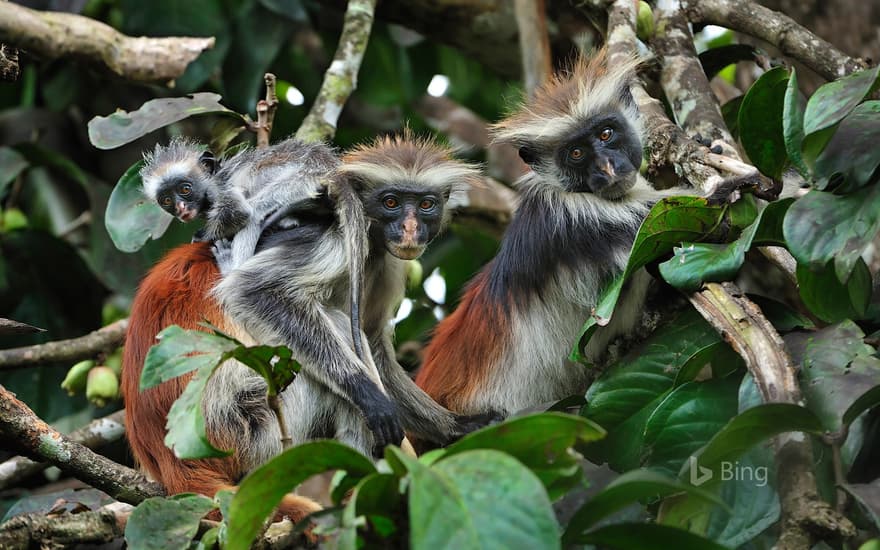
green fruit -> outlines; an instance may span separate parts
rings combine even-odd
[[[3,213],[3,231],[7,232],[13,230],[27,227],[28,223],[26,215],[20,210],[16,208],[10,208]]]
[[[644,41],[650,39],[654,34],[654,20],[652,11],[650,5],[644,1],[640,1],[639,3],[637,19],[637,34],[640,39]]]
[[[94,404],[99,407],[106,405],[107,401],[112,400],[117,398],[119,390],[119,383],[116,373],[110,368],[104,365],[95,367],[89,371],[86,388],[86,397]]]
[[[117,377],[121,376],[122,363],[122,359],[123,353],[122,348],[119,348],[107,357],[105,361],[105,365],[109,367],[116,373]]]
[[[423,267],[419,260],[408,260],[405,265],[405,271],[407,279],[407,285],[410,290],[415,290],[421,285],[423,278]]]
[[[86,388],[87,376],[89,372],[95,364],[94,360],[89,359],[78,362],[70,368],[65,378],[61,384],[61,388],[66,390],[69,395],[73,395],[82,391]]]

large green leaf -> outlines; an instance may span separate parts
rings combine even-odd
[[[816,268],[822,268],[833,258],[838,281],[847,281],[864,251],[871,246],[880,230],[880,186],[869,186],[851,194],[842,196],[814,190],[799,199],[788,209],[783,224],[783,230],[789,249],[798,262]]]
[[[679,477],[685,479],[689,478],[693,484],[700,485],[707,482],[721,479],[722,470],[751,448],[764,440],[779,434],[789,432],[800,432],[821,433],[823,429],[821,422],[810,410],[797,405],[782,403],[770,403],[754,407],[745,411],[733,418],[703,447],[692,455],[679,471]]]
[[[628,262],[623,274],[614,280],[602,293],[594,312],[582,327],[572,353],[572,359],[576,360],[580,359],[580,351],[598,327],[608,324],[626,279],[637,270],[672,250],[673,246],[682,242],[692,242],[702,240],[717,230],[723,216],[727,211],[727,206],[711,205],[704,198],[679,196],[662,199],[656,204],[643,222],[635,239]]]
[[[782,121],[785,148],[789,158],[796,169],[806,178],[810,177],[810,171],[804,160],[802,152],[804,137],[803,119],[804,115],[804,100],[798,86],[796,70],[792,67],[785,94]]]
[[[5,146],[0,148],[0,198],[4,197],[6,189],[10,183],[14,181],[18,176],[29,164],[26,158],[14,149]]]
[[[201,518],[215,507],[212,499],[201,495],[183,494],[170,497],[155,497],[146,500],[136,507],[129,518],[125,528],[125,538],[128,548],[135,550],[184,550],[189,548],[198,530]]]
[[[184,97],[155,99],[146,102],[138,109],[129,113],[121,110],[104,117],[97,116],[88,122],[89,139],[94,146],[100,149],[112,149],[123,145],[159,128],[195,115],[214,113],[241,117],[219,103],[221,96],[214,93],[202,92],[188,95]]]
[[[603,429],[591,421],[581,417],[557,412],[547,412],[508,420],[501,424],[490,426],[468,435],[446,449],[446,454],[439,460],[445,460],[460,453],[481,449],[494,449],[511,455],[520,461],[541,479],[553,499],[561,495],[573,486],[580,478],[580,470],[576,456],[570,451],[575,445],[601,439],[605,433]]]
[[[343,444],[333,441],[317,441],[298,446],[287,450],[250,473],[241,483],[238,491],[230,503],[227,550],[247,550],[260,531],[264,522],[285,495],[309,477],[330,470],[343,470],[352,476],[365,476],[377,472],[371,460]]]
[[[740,140],[749,158],[762,173],[776,179],[780,177],[787,161],[786,147],[783,135],[783,114],[788,77],[788,71],[782,67],[777,67],[766,72],[748,89],[739,110],[738,123]]]
[[[796,272],[799,294],[809,310],[822,320],[831,323],[849,319],[864,319],[870,301],[872,290],[871,274],[863,260],[859,257],[845,285],[841,283],[835,272],[835,267],[831,261],[822,269],[814,269],[798,264]]]
[[[880,70],[879,66],[873,68],[860,71],[821,86],[811,97],[808,101],[804,115],[804,132],[808,135],[833,126],[839,122],[851,112],[874,87]]]
[[[633,470],[622,475],[613,481],[605,488],[585,503],[570,520],[562,539],[564,545],[574,542],[580,534],[592,527],[601,520],[639,501],[672,495],[685,493],[701,501],[704,505],[708,503],[724,506],[724,503],[713,494],[702,490],[673,478],[647,470]]]
[[[129,168],[123,175],[111,193],[104,216],[106,229],[117,249],[124,252],[136,252],[150,239],[157,239],[163,235],[174,218],[166,212],[155,202],[147,199],[142,190],[142,184],[139,171],[143,165],[143,161],[139,161]]]
[[[839,188],[838,192],[845,189],[851,191],[864,186],[871,182],[871,178],[880,163],[880,148],[876,147],[880,139],[880,101],[874,100],[865,102],[859,105],[843,119],[833,136],[816,160],[814,169],[816,179],[815,186],[819,189],[825,189],[834,176],[839,174],[843,176],[843,187]]]
[[[460,549],[559,548],[558,526],[548,497],[539,479],[527,468],[511,456],[492,450],[472,450],[447,458],[429,467],[396,451],[397,459],[405,465],[410,477],[409,496],[410,547],[416,550]]]
[[[847,484],[843,485],[847,492],[854,497],[856,502],[865,512],[867,517],[873,522],[875,529],[880,529],[880,480],[875,480],[871,483],[865,484]],[[860,550],[866,547],[863,545]]]
[[[631,550],[637,548],[641,550],[668,550],[672,548],[679,550],[726,550],[726,548],[710,540],[682,529],[661,525],[646,523],[622,523],[603,527],[578,537],[576,542],[582,544],[592,544],[604,548],[626,550]]]
[[[849,424],[860,414],[878,401],[877,388],[880,384],[880,360],[875,355],[875,350],[864,342],[864,333],[854,322],[847,320],[814,332],[791,333],[785,337],[786,346],[795,362],[801,366],[799,370],[801,383],[808,407],[820,417],[826,430],[834,432]]]

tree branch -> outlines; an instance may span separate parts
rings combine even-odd
[[[522,57],[523,79],[527,96],[531,98],[538,87],[549,78],[552,72],[552,66],[548,33],[547,34],[546,8],[544,0],[514,0],[514,6],[519,36],[520,49]]]
[[[82,58],[102,66],[113,73],[128,80],[150,82],[161,82],[170,81],[182,75],[188,65],[204,51],[213,47],[215,38],[177,37],[152,38],[146,37],[130,37],[122,34],[104,23],[75,14],[35,11],[10,2],[0,2],[0,41],[49,59],[72,56]]]
[[[47,515],[36,513],[25,514],[13,517],[0,526],[0,548],[59,548],[74,547],[80,544],[103,544],[112,542],[123,537],[126,524],[131,512],[131,506],[116,503],[97,510],[73,514]]]
[[[264,77],[266,89],[266,97],[258,102],[256,107],[257,115],[256,131],[257,137],[257,147],[267,147],[270,142],[275,113],[278,105],[278,101],[276,93],[276,76],[271,73],[266,73]]]
[[[128,319],[122,319],[89,334],[78,338],[63,340],[25,347],[0,350],[0,371],[20,368],[54,362],[72,362],[92,357],[101,352],[109,352],[116,348],[123,343],[128,323]]]
[[[757,306],[752,302],[732,283],[708,283],[698,292],[689,297],[693,305],[745,361],[748,370],[752,375],[764,401],[800,404],[804,401],[797,382],[794,366],[781,338]],[[782,507],[782,533],[776,547],[783,549],[810,548],[818,536],[837,536],[847,538],[855,535],[856,529],[849,520],[837,512],[819,496],[813,470],[814,462],[811,441],[802,434],[792,433],[776,437],[779,491]]]
[[[28,407],[2,386],[0,386],[0,435],[7,441],[17,445],[22,453],[36,460],[47,460],[67,473],[121,501],[136,504],[148,497],[164,495],[162,488],[157,484],[149,481],[141,474],[131,469],[118,464],[78,444],[54,429],[33,413]]]
[[[777,47],[783,54],[799,61],[828,80],[833,80],[868,66],[864,62],[850,57],[797,23],[789,17],[748,0],[682,0],[682,6],[689,20],[694,23],[719,25],[763,40]]]
[[[0,44],[0,80],[7,81],[14,81],[18,79],[20,75],[19,53],[18,49],[6,44]]]
[[[108,416],[94,420],[84,427],[71,432],[67,437],[72,441],[91,449],[100,448],[107,444],[117,441],[123,437],[125,432],[124,423],[125,410],[120,410]],[[50,464],[46,462],[37,462],[23,456],[17,456],[0,463],[0,490],[6,489],[27,478],[45,469]]]
[[[328,141],[335,135],[337,121],[346,101],[356,87],[357,77],[370,34],[374,15],[376,0],[349,0],[345,15],[344,25],[333,61],[325,74],[321,89],[309,113],[296,133],[296,137],[304,141]]]

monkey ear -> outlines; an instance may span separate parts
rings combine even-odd
[[[519,155],[522,160],[529,166],[534,168],[534,165],[538,162],[539,158],[537,152],[533,149],[527,146],[521,146],[518,150]]]
[[[213,174],[216,170],[217,166],[217,162],[214,155],[211,151],[207,150],[201,153],[199,158],[199,162],[202,166],[209,174]]]

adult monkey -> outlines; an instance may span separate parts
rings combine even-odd
[[[264,382],[249,370],[235,363],[220,367],[207,387],[204,403],[207,430],[213,444],[237,450],[231,458],[190,461],[179,460],[163,445],[165,416],[188,380],[176,379],[140,394],[137,385],[146,352],[155,341],[155,334],[171,323],[194,329],[203,318],[238,335],[243,329],[262,342],[290,344],[306,368],[282,397],[287,419],[294,441],[332,434],[368,452],[388,442],[400,443],[403,427],[426,439],[443,444],[491,420],[491,415],[460,417],[438,406],[412,383],[393,358],[387,324],[394,307],[389,300],[403,294],[404,278],[401,261],[390,257],[393,252],[405,258],[417,257],[448,219],[446,201],[477,175],[473,168],[453,160],[445,150],[430,142],[406,139],[384,139],[346,156],[336,184],[354,189],[371,221],[367,267],[365,311],[377,311],[364,323],[369,341],[384,344],[376,351],[382,374],[369,356],[361,363],[353,351],[344,308],[348,295],[347,268],[338,220],[334,216],[303,218],[300,223],[264,237],[260,252],[221,281],[207,243],[196,243],[176,249],[148,274],[135,298],[124,355],[123,390],[129,413],[129,435],[133,452],[140,463],[171,492],[194,491],[210,495],[234,483],[249,470],[280,451],[280,433],[265,403]],[[278,513],[296,520],[315,510],[317,504],[292,494],[283,501]],[[228,311],[223,311],[212,296],[217,295]],[[327,370],[314,369],[315,365],[329,366]],[[383,383],[393,398],[384,395]]]
[[[638,172],[642,160],[641,127],[638,110],[628,88],[635,71],[635,60],[609,67],[604,49],[589,60],[579,59],[568,74],[558,74],[542,87],[529,104],[494,127],[496,141],[514,144],[532,170],[517,183],[521,191],[519,207],[504,236],[498,255],[471,281],[457,309],[437,326],[415,382],[442,405],[464,414],[497,409],[507,414],[584,391],[589,380],[585,369],[566,360],[580,328],[596,306],[601,288],[624,270],[636,232],[652,205],[661,198],[677,191],[655,192]],[[647,274],[641,271],[629,283],[609,325],[597,331],[586,348],[586,358],[594,360],[613,338],[632,329],[647,291]]]

